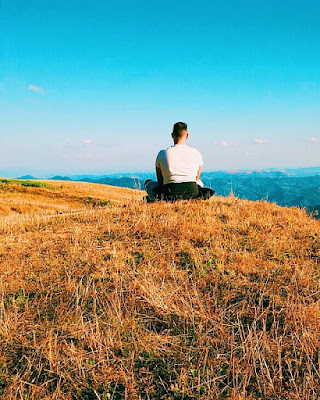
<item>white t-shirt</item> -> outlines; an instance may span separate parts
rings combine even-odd
[[[156,161],[156,167],[160,168],[164,179],[164,184],[172,183],[193,182],[197,182],[196,179],[199,169],[199,167],[203,166],[203,159],[201,153],[196,149],[184,144],[176,144],[168,148],[159,152]]]

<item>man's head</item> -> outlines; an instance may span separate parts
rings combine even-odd
[[[176,122],[173,126],[172,139],[173,137],[174,143],[185,142],[188,137],[187,126],[187,124],[183,122]]]

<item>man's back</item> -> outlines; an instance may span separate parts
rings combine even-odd
[[[171,135],[175,145],[159,152],[156,161],[156,168],[157,182],[150,179],[145,180],[145,187],[148,194],[145,199],[150,202],[160,199],[170,201],[174,201],[179,199],[188,200],[199,198],[206,199],[210,198],[215,192],[209,188],[204,188],[200,178],[203,164],[202,156],[200,152],[186,144],[189,134],[187,130],[187,124],[184,122],[178,122],[174,124]]]
[[[160,168],[163,176],[163,182],[165,185],[171,183],[196,182],[199,168],[203,166],[203,161],[201,153],[197,150],[185,144],[175,144],[175,145],[165,150],[161,150],[158,155],[156,161],[156,167]]]

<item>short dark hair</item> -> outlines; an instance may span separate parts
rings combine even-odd
[[[182,136],[182,134],[181,134],[183,130],[187,130],[187,124],[183,122],[176,122],[173,126],[173,130],[172,134],[174,138],[178,138]]]

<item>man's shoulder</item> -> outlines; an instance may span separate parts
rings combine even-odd
[[[201,155],[201,152],[197,149],[194,147],[188,146],[188,147],[190,150],[191,151],[197,154]]]
[[[164,156],[168,153],[172,152],[175,153],[175,151],[178,151],[179,147],[172,145],[174,146],[170,146],[167,148],[160,150],[158,154],[158,157]],[[184,145],[186,146],[183,146],[184,150],[188,151],[189,152],[194,153],[201,156],[201,152],[197,149],[188,145]]]
[[[166,155],[166,149],[163,149],[159,151],[156,158],[156,165],[159,166],[164,162]]]
[[[165,155],[165,154],[167,150],[168,149],[161,149],[158,153],[157,157],[161,157],[161,156]]]
[[[169,147],[162,149],[158,152],[158,157],[163,157],[167,155],[167,153],[171,151],[174,147],[175,146],[169,146]]]
[[[196,158],[199,163],[200,166],[203,166],[203,157],[201,153],[198,149],[191,147],[192,151],[192,152]]]

